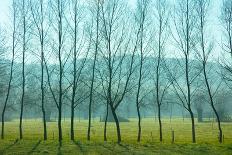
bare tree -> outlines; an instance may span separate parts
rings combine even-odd
[[[22,23],[22,41],[22,92],[20,108],[20,118],[19,129],[20,139],[24,138],[23,137],[22,121],[23,121],[24,104],[25,90],[25,83],[26,79],[25,68],[25,54],[27,50],[27,46],[29,38],[28,37],[28,30],[29,26],[28,19],[28,8],[27,10],[28,5],[27,1],[23,0],[21,4],[20,2],[20,7],[21,13],[20,13],[22,20],[21,19]]]
[[[168,26],[169,12],[167,4],[167,0],[157,0],[156,5],[157,18],[158,36],[158,50],[157,48],[158,53],[156,67],[156,73],[155,71],[156,79],[156,84],[155,82],[156,90],[156,100],[158,111],[159,129],[160,138],[160,142],[162,142],[163,138],[162,131],[161,110],[161,107],[164,95],[165,95],[165,92],[170,85],[170,83],[167,83],[167,84],[162,91],[161,88],[161,81],[160,79],[162,75],[160,74],[164,73],[160,70],[162,70],[162,63],[166,63],[164,61],[164,56],[165,44],[167,41],[167,33],[166,33]]]
[[[17,22],[16,24],[17,7],[15,0],[13,0],[12,7],[13,18],[12,23],[13,21],[12,39],[12,54],[10,70],[10,75],[8,85],[7,92],[3,108],[2,115],[2,125],[1,138],[4,139],[4,127],[5,119],[4,121],[5,116],[5,112],[7,107],[8,101],[10,94],[12,83],[13,75],[13,71],[15,55],[16,38],[16,26]]]
[[[129,84],[131,76],[133,72],[134,56],[134,52],[129,56],[126,55],[129,49],[130,38],[128,40],[128,33],[126,27],[127,18],[123,15],[126,11],[124,2],[120,0],[108,0],[101,3],[101,15],[103,26],[102,34],[105,50],[100,50],[103,58],[104,64],[100,76],[103,82],[102,86],[104,91],[104,95],[106,99],[107,105],[106,104],[108,110],[108,105],[111,111],[116,124],[117,132],[118,143],[122,142],[121,141],[121,135],[119,121],[116,111],[118,107],[122,102],[125,96],[129,89]]]
[[[74,24],[74,28],[72,32],[74,34],[73,41],[73,78],[72,91],[71,108],[71,140],[74,140],[74,135],[75,137],[74,130],[74,120],[75,102],[77,101],[75,101],[77,86],[78,78],[79,76],[77,74],[77,67],[78,49],[77,45],[78,33],[78,26],[79,22],[78,17],[78,2],[79,1],[76,0],[72,1],[71,5],[73,5],[73,9],[72,7],[74,17],[73,20]]]
[[[47,75],[49,88],[52,94],[58,113],[58,137],[60,143],[60,145],[63,138],[62,133],[62,116],[63,100],[63,96],[67,88],[64,89],[64,71],[65,63],[67,62],[67,58],[70,55],[66,55],[65,50],[64,43],[65,40],[64,37],[66,33],[64,24],[65,25],[64,21],[65,15],[65,10],[66,2],[62,0],[58,0],[54,1],[50,1],[50,7],[51,11],[50,13],[54,16],[56,23],[52,22],[51,25],[52,25],[54,34],[57,34],[56,38],[52,38],[53,42],[51,46],[52,49],[55,54],[55,55],[58,60],[58,74],[57,72],[58,78],[58,88],[57,97],[54,88],[52,87],[51,80],[51,74],[54,70],[53,68],[52,72],[49,72],[49,68],[48,60],[46,61],[44,60],[46,68]],[[51,20],[53,21],[53,17]],[[65,55],[67,56],[66,58]]]
[[[30,6],[33,19],[35,26],[37,31],[36,36],[38,36],[40,45],[40,56],[41,74],[41,83],[40,87],[41,91],[41,107],[43,122],[43,127],[44,131],[43,132],[43,136],[44,140],[47,140],[47,129],[46,118],[45,99],[45,95],[44,74],[44,50],[46,33],[45,24],[45,14],[46,12],[44,10],[44,0],[40,0],[39,2],[31,1],[30,2]]]
[[[214,98],[213,100],[212,86],[210,86],[209,79],[207,72],[207,65],[208,59],[211,53],[212,49],[212,45],[208,43],[207,42],[206,33],[206,29],[207,17],[208,9],[210,2],[210,0],[197,0],[196,3],[197,14],[199,21],[199,26],[198,26],[200,37],[199,36],[200,40],[201,44],[200,43],[201,50],[200,59],[202,63],[203,71],[204,78],[208,93],[210,101],[210,104],[217,119],[218,124],[219,136],[219,142],[222,143],[222,130],[219,115],[215,107]]]
[[[194,92],[195,91],[191,90],[191,86],[193,82],[199,74],[194,74],[193,78],[190,73],[191,73],[191,67],[190,58],[192,55],[195,48],[196,40],[195,33],[195,24],[196,20],[195,16],[195,6],[194,8],[195,3],[194,1],[186,0],[179,2],[175,11],[176,11],[176,15],[174,18],[174,24],[176,32],[177,33],[172,35],[177,45],[178,50],[181,52],[184,57],[185,62],[183,66],[183,73],[181,73],[185,75],[185,86],[182,86],[174,77],[173,82],[172,81],[176,93],[181,102],[183,107],[189,112],[191,118],[192,128],[192,142],[195,143],[196,141],[195,124],[194,115],[192,109],[192,105],[191,98]]]
[[[71,106],[71,140],[74,140],[74,135],[75,137],[74,130],[74,114],[76,107],[82,103],[84,101],[85,101],[88,96],[89,95],[83,95],[80,91],[82,87],[81,86],[81,76],[84,68],[86,64],[87,57],[89,53],[92,40],[92,26],[87,24],[88,30],[83,29],[83,32],[79,31],[82,29],[79,27],[83,26],[81,23],[81,11],[83,11],[79,5],[80,5],[77,0],[74,0],[71,5],[72,6],[73,14],[73,23],[71,27],[71,31],[70,35],[73,41],[73,47],[72,45],[73,53],[73,79],[71,85],[72,85]],[[85,39],[85,30],[87,34],[88,33],[89,40]],[[85,42],[89,44],[88,45],[85,49]],[[77,91],[79,95],[79,96],[78,100],[77,98]],[[81,61],[81,56],[83,56],[83,57]],[[81,52],[84,51],[85,53]]]
[[[96,10],[96,36],[95,45],[94,58],[92,68],[92,74],[90,90],[89,105],[89,120],[88,125],[87,140],[90,140],[91,121],[92,113],[92,109],[93,97],[94,89],[95,73],[96,63],[99,45],[99,26],[100,10],[100,0],[97,0],[97,2],[95,2],[97,7],[98,8],[93,10]]]
[[[141,115],[140,108],[142,100],[141,89],[143,82],[145,74],[144,71],[144,66],[146,55],[146,47],[148,43],[145,43],[145,39],[146,35],[145,31],[146,27],[145,26],[147,18],[149,0],[137,0],[137,8],[135,16],[136,20],[136,22],[138,25],[138,31],[136,32],[136,36],[135,49],[138,49],[139,53],[139,68],[138,83],[136,95],[136,106],[138,118],[138,132],[137,141],[140,142],[141,138]]]

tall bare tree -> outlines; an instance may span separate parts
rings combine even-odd
[[[43,122],[43,136],[44,140],[47,140],[47,127],[46,118],[45,99],[45,93],[44,74],[44,55],[45,39],[46,35],[45,18],[45,13],[44,8],[45,3],[44,0],[40,0],[39,2],[35,1],[30,1],[30,6],[33,19],[37,31],[36,35],[37,34],[39,40],[40,46],[40,56],[41,74],[41,82],[40,86],[41,92],[41,107]]]
[[[136,106],[138,118],[138,132],[137,141],[140,142],[141,138],[141,114],[140,109],[142,100],[141,89],[144,78],[144,66],[146,55],[146,45],[149,43],[145,43],[146,39],[146,33],[145,31],[146,27],[146,23],[148,11],[149,0],[137,0],[137,6],[136,15],[135,13],[136,22],[138,25],[138,32],[136,32],[136,36],[135,49],[137,49],[139,52],[139,68],[138,83],[136,95]]]
[[[86,29],[83,29],[83,33],[81,27],[82,25],[83,27],[82,19],[83,9],[81,9],[82,6],[78,0],[73,0],[71,4],[72,16],[71,32],[70,35],[73,42],[72,47],[73,55],[72,59],[73,63],[73,79],[71,85],[72,85],[71,106],[71,140],[74,140],[75,135],[74,130],[74,116],[76,107],[89,96],[87,95],[83,95],[84,92],[77,92],[80,91],[82,87],[80,85],[82,73],[86,64],[87,57],[90,49],[90,46],[92,42],[92,32],[91,27],[92,29],[91,23],[90,25],[85,23],[87,25],[88,25]],[[83,39],[86,37],[84,33],[88,33],[89,40]],[[85,49],[85,43],[88,43],[88,45]],[[77,99],[77,94],[78,93],[80,98]]]
[[[20,14],[22,19],[21,21],[22,21],[21,25],[22,27],[22,31],[21,35],[22,39],[22,93],[20,107],[20,118],[19,129],[20,139],[24,138],[23,137],[23,130],[22,125],[24,109],[24,105],[25,89],[26,74],[25,73],[25,54],[27,50],[27,46],[29,38],[28,37],[28,30],[29,26],[28,19],[28,1],[23,0],[20,4],[20,8],[21,12]]]
[[[15,24],[17,24],[16,20],[16,16],[18,12],[17,5],[15,1],[16,0],[13,0],[12,5],[13,20],[12,21],[13,26],[12,35],[12,56],[11,60],[10,73],[8,85],[7,92],[3,108],[2,115],[2,125],[1,138],[4,139],[4,130],[5,124],[4,124],[5,122],[4,117],[5,119],[5,114],[9,98],[11,89],[13,76],[13,72],[15,56],[16,39],[16,31],[17,25]]]
[[[212,89],[212,85],[210,85],[209,79],[207,71],[207,65],[208,59],[211,53],[212,49],[212,44],[208,43],[206,35],[207,25],[207,20],[208,10],[210,2],[210,0],[197,0],[196,2],[196,6],[197,14],[199,22],[199,26],[198,27],[200,36],[200,40],[201,54],[199,54],[201,62],[202,62],[203,72],[204,79],[207,89],[208,95],[210,100],[210,104],[217,119],[218,124],[219,136],[219,142],[222,143],[222,132],[221,123],[218,112],[217,112],[214,101],[213,96]]]
[[[195,31],[196,27],[195,22],[196,24],[195,11],[195,1],[188,0],[184,0],[184,1],[179,2],[175,10],[176,14],[174,18],[174,22],[176,33],[177,34],[173,34],[173,37],[176,43],[177,43],[177,47],[180,52],[184,58],[185,62],[183,66],[183,73],[185,76],[185,86],[181,87],[183,86],[176,80],[172,79],[173,81],[173,85],[178,98],[179,98],[181,102],[183,107],[189,112],[191,120],[192,128],[192,143],[196,143],[195,123],[193,110],[192,109],[192,105],[191,98],[194,92],[191,88],[193,82],[199,74],[194,74],[194,76],[191,75],[191,65],[190,58],[193,54],[193,50],[195,49],[196,40],[196,36]]]
[[[100,0],[98,0],[94,3],[96,3],[97,8],[93,10],[96,10],[96,18],[94,14],[94,16],[96,19],[96,36],[95,45],[94,58],[92,68],[92,74],[90,90],[89,105],[89,119],[88,126],[87,139],[90,140],[91,121],[92,115],[92,108],[94,88],[95,75],[95,71],[97,58],[99,42],[99,27],[100,11]]]
[[[165,93],[165,92],[170,85],[170,83],[166,83],[168,84],[161,90],[161,78],[163,73],[165,73],[161,71],[162,69],[162,63],[164,63],[164,55],[165,45],[167,41],[168,38],[167,35],[168,22],[169,16],[169,9],[167,3],[168,3],[167,0],[157,0],[156,3],[156,13],[158,32],[158,37],[157,41],[158,45],[158,50],[157,48],[158,53],[156,67],[156,73],[155,71],[156,79],[155,85],[156,87],[156,100],[158,111],[159,128],[160,142],[162,142],[163,138],[162,130],[161,111],[161,106],[163,102],[162,103]]]
[[[122,142],[121,141],[121,136],[119,120],[116,111],[118,107],[122,102],[125,96],[129,89],[129,83],[133,72],[134,62],[134,51],[131,55],[127,56],[128,49],[129,51],[130,40],[128,36],[129,33],[127,29],[126,23],[128,19],[124,15],[126,10],[124,1],[120,0],[107,0],[101,2],[101,15],[103,26],[102,34],[105,50],[100,50],[104,65],[102,71],[100,75],[103,80],[103,85],[104,95],[106,99],[107,107],[109,106],[116,124],[117,131],[117,135],[118,143]]]
[[[72,1],[74,15],[74,34],[73,51],[73,81],[72,92],[71,109],[71,140],[74,140],[74,135],[75,137],[74,130],[74,115],[75,107],[74,109],[75,104],[75,100],[77,85],[77,39],[78,31],[77,33],[78,25],[78,4],[77,0],[73,0],[75,1]]]
[[[58,113],[58,138],[60,143],[60,145],[63,138],[62,133],[62,118],[63,100],[63,96],[65,92],[66,88],[64,90],[64,70],[65,64],[67,61],[67,57],[69,57],[69,54],[65,53],[64,41],[65,41],[64,37],[67,31],[65,31],[65,21],[64,23],[65,14],[66,2],[63,0],[58,0],[54,1],[49,1],[50,3],[50,13],[54,16],[51,20],[54,34],[51,35],[57,34],[56,35],[54,39],[52,36],[53,43],[51,43],[51,47],[53,51],[55,54],[55,58],[59,59],[58,60],[58,67],[57,71],[58,77],[58,90],[56,95],[55,91],[53,86],[52,88],[51,77],[51,73],[55,70],[53,69],[50,73],[49,70],[49,62],[48,60],[44,60],[47,74],[49,88],[52,94]]]

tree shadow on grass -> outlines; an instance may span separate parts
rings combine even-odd
[[[11,144],[3,149],[4,150],[0,150],[0,154],[4,154],[6,150],[7,151],[8,150],[18,143],[19,139],[16,139],[13,144]]]
[[[76,146],[80,149],[81,153],[84,153],[85,152],[82,145],[80,141],[73,141]]]
[[[34,146],[31,150],[32,151],[30,151],[26,154],[32,154],[37,148],[40,144],[41,142],[41,140],[39,140]]]
[[[104,145],[102,145],[102,147],[110,151],[110,152],[114,152],[115,151],[114,148]]]
[[[124,145],[126,144],[119,143],[118,145],[126,150],[126,151],[130,151],[129,145]]]
[[[62,141],[60,141],[58,145],[58,150],[57,154],[60,155],[62,155],[61,149],[62,145]]]

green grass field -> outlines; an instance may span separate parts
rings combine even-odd
[[[141,143],[136,143],[137,135],[137,119],[131,119],[129,123],[120,123],[122,135],[122,142],[120,145],[116,143],[116,129],[114,123],[108,123],[108,142],[103,142],[103,127],[104,123],[100,123],[97,119],[94,120],[91,132],[91,140],[89,143],[86,139],[87,127],[87,121],[85,120],[76,121],[75,126],[76,142],[69,141],[69,133],[70,123],[68,119],[63,122],[63,135],[64,139],[61,147],[58,142],[57,125],[56,121],[48,123],[48,131],[49,137],[45,143],[42,139],[43,129],[41,120],[24,120],[23,124],[24,126],[24,136],[23,140],[18,140],[18,120],[6,123],[5,136],[5,140],[0,140],[0,154],[147,154],[204,154],[232,154],[232,123],[222,123],[224,135],[224,143],[219,145],[217,138],[218,133],[216,122],[196,123],[197,144],[191,144],[191,127],[190,120],[186,119],[184,120],[176,118],[170,122],[168,118],[163,120],[163,129],[164,143],[159,143],[158,126],[158,122],[153,119],[147,118],[142,120],[142,139]],[[175,132],[175,144],[171,144],[171,132],[172,128]]]

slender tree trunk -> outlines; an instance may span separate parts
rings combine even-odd
[[[41,46],[41,103],[43,118],[43,122],[44,136],[44,140],[47,140],[47,133],[46,116],[45,105],[44,100],[45,96],[44,91],[44,28],[43,24],[44,20],[43,11],[43,0],[40,0],[40,9],[42,18],[41,27],[41,36],[40,40]]]
[[[192,125],[192,142],[195,143],[196,143],[196,137],[195,130],[195,126],[194,115],[192,111],[191,110],[189,111],[190,113]]]
[[[44,136],[44,140],[47,140],[47,131],[46,118],[46,114],[44,102],[44,61],[43,57],[44,59],[43,48],[42,46],[41,55],[41,60],[42,58],[41,63],[41,79],[42,77],[41,82],[41,86],[42,98],[41,102],[42,106],[43,122]]]
[[[204,75],[207,88],[210,99],[210,104],[212,108],[217,119],[219,134],[219,142],[222,143],[222,135],[223,137],[222,132],[221,123],[220,118],[216,109],[214,105],[213,97],[211,91],[208,80],[206,72],[206,66],[205,66],[206,64],[204,63],[204,69],[203,67],[204,73]]]
[[[77,44],[76,46],[77,42],[77,0],[75,1],[74,20],[74,26],[75,24],[74,33],[74,45],[73,62],[73,74],[74,72],[73,79],[73,88],[72,92],[71,109],[71,127],[70,131],[71,135],[71,140],[74,140],[75,135],[74,132],[74,120],[75,104],[75,99],[77,84],[77,66],[76,68],[77,64]]]
[[[159,90],[160,84],[159,86],[160,80],[159,82],[160,76],[160,69],[161,53],[161,42],[162,28],[162,24],[161,17],[158,18],[160,18],[159,25],[159,38],[158,43],[159,41],[158,57],[156,71],[156,99],[158,111],[159,128],[160,140],[161,143],[163,139],[162,136],[162,129],[161,114],[161,108],[160,93],[160,88]]]
[[[119,121],[115,110],[111,105],[111,110],[114,118],[117,130],[117,135],[118,143],[122,142],[121,141],[121,135]]]
[[[61,125],[62,121],[61,123],[62,119],[62,111],[60,107],[59,110],[58,114],[59,112],[58,117],[58,130],[59,138],[59,142],[63,141],[62,140],[62,123]]]
[[[62,41],[63,43],[62,36],[63,36],[62,29],[63,31],[62,27],[63,23],[62,25],[62,12],[63,14],[62,9],[63,9],[61,5],[62,5],[60,1],[61,0],[58,0],[58,19],[59,17],[58,23],[58,27],[59,35],[58,33],[59,41],[58,53],[59,65],[59,96],[58,113],[58,124],[59,138],[59,142],[63,141],[62,140],[62,104],[63,90],[62,86],[63,82],[63,68],[61,52],[62,48]]]
[[[189,17],[190,19],[189,14],[189,0],[187,0],[186,11],[186,45],[185,62],[186,79],[187,91],[187,102],[188,110],[190,114],[192,125],[192,142],[195,143],[196,143],[195,124],[194,117],[194,115],[191,108],[191,85],[189,75],[189,62],[190,46],[190,30]]]
[[[203,68],[204,76],[208,92],[210,99],[210,104],[217,119],[219,134],[219,142],[222,143],[222,135],[223,137],[222,132],[221,123],[220,118],[216,109],[214,105],[213,96],[211,92],[211,91],[208,80],[206,70],[206,62],[207,61],[203,62]],[[205,55],[204,58],[205,60]]]
[[[71,137],[70,137],[73,142],[74,140],[75,135],[74,132],[74,106],[72,103],[71,108],[71,130],[70,128]]]
[[[20,120],[19,129],[20,139],[24,138],[23,137],[22,124],[23,115],[24,105],[25,87],[25,59],[26,43],[26,19],[25,15],[26,17],[25,12],[25,0],[23,0],[23,54],[22,52],[23,57],[22,60],[23,58],[22,67],[22,76],[23,80],[22,85],[22,96],[21,100],[20,115]]]
[[[137,141],[140,142],[141,138],[141,116],[140,111],[138,106],[137,104],[137,108],[138,122],[138,132]]]
[[[218,113],[214,105],[213,96],[211,92],[210,86],[208,80],[206,69],[207,60],[206,56],[207,58],[205,51],[205,44],[204,29],[205,15],[204,13],[206,10],[205,6],[204,6],[206,2],[201,2],[200,5],[200,21],[201,25],[200,29],[201,33],[201,45],[203,57],[203,62],[202,60],[203,65],[203,69],[204,77],[210,100],[210,104],[216,116],[218,124],[219,136],[219,142],[222,143],[222,132],[220,120]],[[232,47],[231,45],[230,47]]]
[[[219,142],[222,143],[223,141],[223,134],[221,126],[220,118],[216,109],[213,105],[212,107],[214,112],[216,116],[218,125],[219,135]]]
[[[143,55],[141,50],[141,58],[140,63],[139,76],[138,87],[136,95],[136,104],[138,119],[139,119],[138,122],[138,134],[137,141],[140,142],[141,138],[141,121],[140,108],[140,104],[139,106],[140,102],[139,100],[141,85],[142,75],[143,59]],[[142,50],[142,49],[143,48],[139,49]]]
[[[159,105],[158,108],[158,116],[159,124],[159,128],[160,142],[164,141],[163,140],[162,127],[161,114],[161,109]]]
[[[87,140],[90,140],[91,123],[92,111],[93,94],[94,83],[95,77],[95,71],[97,56],[98,51],[99,37],[99,12],[100,14],[99,10],[100,12],[99,0],[97,0],[97,15],[96,28],[97,28],[96,32],[97,30],[96,35],[96,42],[95,47],[94,60],[92,68],[92,77],[91,81],[90,94],[89,109],[89,116],[88,127]]]
[[[107,102],[106,108],[107,106],[105,119],[104,126],[104,141],[107,141],[107,125],[109,110],[109,105]]]

